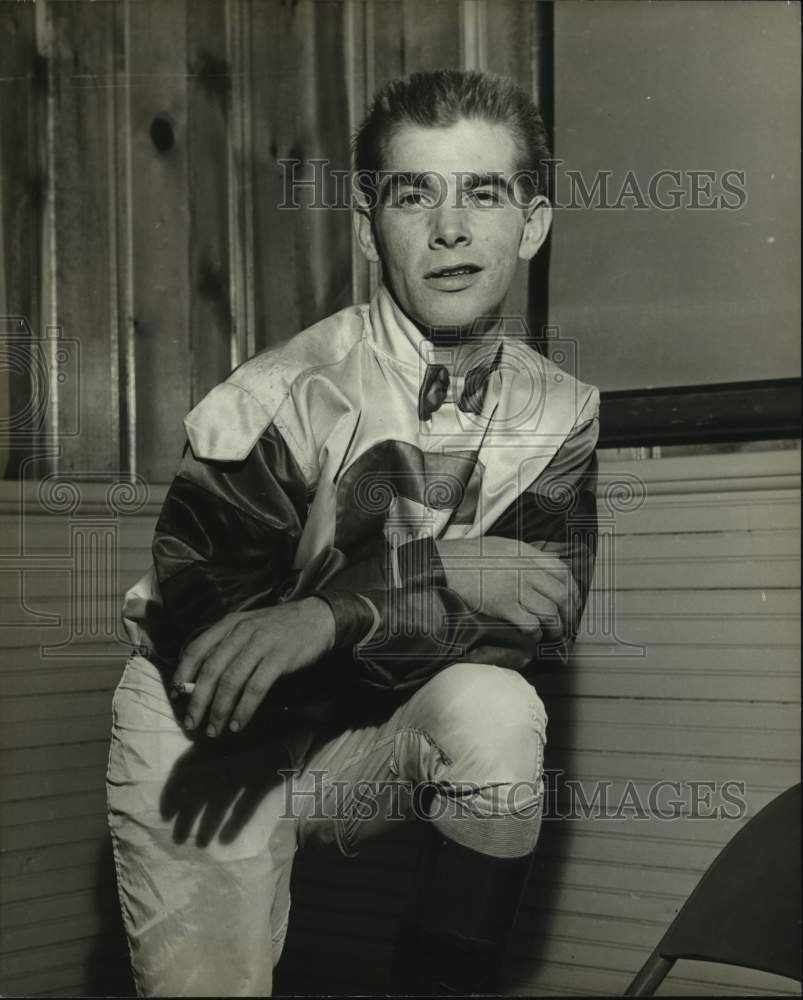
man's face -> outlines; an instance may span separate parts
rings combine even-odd
[[[425,332],[438,327],[469,327],[477,317],[497,315],[514,276],[518,259],[531,259],[546,237],[552,213],[546,198],[536,197],[524,208],[521,189],[514,193],[504,182],[517,171],[518,152],[509,127],[465,118],[450,127],[403,126],[388,143],[382,172],[392,176],[385,181],[372,223],[366,212],[358,215],[357,228],[360,244],[369,260],[381,259],[385,281],[401,308]]]

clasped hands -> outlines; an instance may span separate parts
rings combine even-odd
[[[262,609],[228,614],[187,644],[172,683],[195,682],[195,686],[185,710],[184,726],[193,731],[207,717],[206,734],[213,738],[226,730],[237,732],[245,727],[278,678],[312,665],[335,646],[335,618],[325,601],[314,596]],[[530,636],[535,644],[543,639],[557,643],[574,631],[579,603],[578,588],[567,568],[557,556],[515,539],[487,536],[473,539],[437,540],[436,544],[448,584],[472,610],[509,623]]]

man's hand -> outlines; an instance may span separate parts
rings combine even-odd
[[[568,568],[558,557],[519,540],[492,536],[470,539],[437,540],[436,545],[443,563],[448,585],[474,610],[495,618],[511,622],[538,642],[543,638],[557,643],[575,632],[580,606],[579,590]]]
[[[223,732],[226,724],[233,733],[243,729],[278,678],[313,664],[334,647],[335,619],[327,603],[316,597],[311,598],[258,610],[230,613],[194,639],[187,647],[173,679],[174,685],[184,682],[196,682],[184,718],[185,729],[192,730],[199,725],[211,707],[206,734],[213,737]]]

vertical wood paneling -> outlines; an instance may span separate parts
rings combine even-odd
[[[349,121],[349,134],[353,137],[363,118],[375,86],[374,33],[374,13],[372,5],[364,0],[347,0],[344,4],[344,22],[343,29],[345,62],[346,66]],[[356,238],[352,232],[351,243],[352,275],[352,299],[355,303],[368,301],[373,293],[376,281],[375,266],[366,260],[359,247]]]
[[[544,120],[551,152],[555,156],[553,123],[554,119],[553,94],[554,68],[554,4],[545,0],[539,0],[530,6],[530,79],[520,81],[533,96]],[[558,332],[550,328],[549,297],[549,283],[552,237],[551,231],[545,243],[529,266],[527,314],[533,346],[548,355],[550,350],[549,340]],[[577,370],[573,374],[592,381],[592,376]],[[554,192],[549,194],[555,200]]]
[[[371,31],[373,75],[370,88],[372,92],[369,96],[390,80],[410,71],[407,67],[405,56],[407,49],[405,30],[407,20],[405,16],[405,0],[387,0],[379,9],[376,4],[369,4],[368,15],[371,19]]]
[[[488,9],[486,0],[469,0],[460,4],[459,10],[461,37],[461,68],[468,70],[483,70],[488,68],[487,45],[488,41],[487,20]]]
[[[366,71],[365,90],[367,103],[380,88],[390,80],[400,76],[404,73],[404,57],[405,49],[403,0],[388,0],[380,7],[369,0],[366,4]],[[368,289],[364,290],[363,301],[375,293],[381,279],[381,264],[375,263],[368,266]]]
[[[538,40],[536,36],[536,13],[539,3],[521,3],[517,0],[500,0],[493,3],[490,11],[486,6],[486,15],[483,19],[483,28],[486,36],[484,48],[485,60],[483,68],[492,72],[511,77],[528,92],[532,93],[532,80],[537,73],[534,65]],[[543,249],[532,263],[520,262],[514,281],[506,299],[505,308],[508,314],[526,319],[532,340],[537,340],[540,327],[546,320],[545,305],[545,287],[538,277],[542,267],[539,261]]]
[[[310,159],[325,159],[331,169],[348,170],[350,165],[348,100],[342,42],[343,4],[339,2],[280,4],[273,1],[253,4],[251,30],[253,170],[255,232],[255,316],[257,348],[285,341],[305,327],[351,302],[351,245],[349,212],[316,207],[310,190],[298,191],[298,208],[279,208],[284,198],[284,182],[280,159],[300,161],[297,177],[311,177]]]
[[[80,385],[71,393],[51,376],[52,403],[42,429],[58,436],[65,472],[132,469],[157,482],[171,478],[183,443],[182,417],[206,391],[258,347],[284,341],[311,323],[374,291],[380,272],[363,264],[352,243],[348,211],[311,207],[312,193],[301,190],[298,209],[279,209],[285,193],[280,159],[297,159],[304,177],[315,157],[327,160],[323,173],[350,168],[350,137],[375,89],[401,73],[446,66],[486,65],[534,86],[539,6],[504,0],[491,8],[485,0],[334,0],[285,3],[280,0],[200,0],[188,7],[186,0],[86,4],[73,0],[36,7],[4,1],[7,96],[2,109],[4,148],[14,150],[2,182],[4,258],[0,288],[5,310],[28,318],[36,340],[53,321],[80,342]],[[28,363],[4,373],[11,410],[25,405],[36,395]],[[524,266],[506,308],[524,314],[534,298]],[[8,473],[17,476],[21,458],[36,442],[19,440]],[[323,182],[324,199],[335,198],[334,184]],[[53,183],[47,181],[48,161],[53,163]]]
[[[216,0],[194,0],[188,22],[187,52],[188,84],[187,132],[188,194],[190,205],[190,345],[192,365],[191,406],[197,402],[230,372],[232,358],[232,316],[228,214],[230,206],[227,143],[231,102],[232,74],[226,47],[226,5]]]
[[[511,77],[528,90],[532,75],[533,21],[535,3],[522,4],[517,0],[495,0],[486,11],[483,21],[485,36],[485,69]]]
[[[35,6],[4,0],[0,5],[0,155],[3,161],[0,176],[0,311],[3,363],[0,367],[0,413],[5,423],[0,436],[0,470],[8,478],[18,478],[27,458],[36,450],[38,417],[44,417],[47,387],[36,382],[28,341],[38,339],[42,330],[41,299],[43,221],[48,182],[45,163],[45,144],[48,62],[37,52]],[[24,473],[30,476],[36,473],[29,465]]]
[[[227,136],[228,191],[229,198],[227,225],[230,257],[229,274],[232,329],[230,366],[234,367],[255,353],[254,287],[254,242],[252,146],[251,47],[250,4],[240,0],[225,0],[226,53],[231,75],[231,82]]]
[[[114,227],[116,274],[116,314],[119,426],[120,470],[132,471],[136,464],[136,369],[132,219],[135,213],[132,201],[131,172],[131,80],[129,70],[129,3],[113,4],[112,64],[114,73],[109,82],[113,98],[108,111],[113,121],[114,140],[109,149],[109,175],[113,180],[113,204],[110,209]]]
[[[115,175],[109,168],[109,151],[114,142],[112,40],[114,10],[109,3],[87,4],[70,0],[48,6],[51,26],[51,75],[53,90],[52,142],[56,256],[56,316],[64,337],[79,342],[80,375],[75,394],[62,391],[59,401],[60,471],[77,474],[120,469],[115,206]]]
[[[441,68],[461,68],[461,0],[403,0],[403,55],[402,64],[404,73]]]
[[[184,436],[182,420],[190,408],[192,361],[191,349],[190,258],[191,208],[188,196],[188,130],[187,7],[185,0],[142,0],[128,4],[128,34],[131,105],[131,155],[130,165],[132,248],[136,383],[136,471],[150,481],[161,482],[171,479],[179,462]]]

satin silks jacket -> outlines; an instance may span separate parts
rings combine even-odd
[[[524,670],[564,656],[573,636],[559,647],[537,648],[522,630],[472,609],[450,588],[434,540],[497,535],[520,539],[558,555],[572,573],[585,603],[596,549],[595,476],[599,394],[529,348],[505,320],[492,335],[478,334],[447,347],[425,339],[382,286],[369,305],[351,306],[243,363],[195,407],[185,419],[188,444],[155,528],[152,569],[126,594],[122,616],[133,644],[165,670],[174,669],[184,644],[229,612],[259,608],[313,594],[327,601],[336,619],[336,648],[303,676],[295,698],[327,701],[352,691],[408,692],[450,663],[469,660]],[[442,405],[423,420],[418,409],[423,384],[431,365],[443,365],[451,375]]]

